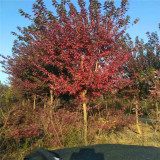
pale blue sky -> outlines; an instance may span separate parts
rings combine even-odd
[[[20,9],[24,10],[27,13],[31,14],[32,12],[32,4],[36,1],[34,0],[0,0],[0,54],[7,55],[12,55],[12,50],[13,42],[16,37],[11,34],[12,30],[13,31],[17,32],[17,26],[23,27],[29,25],[30,21],[20,15],[18,11]],[[137,36],[144,39],[146,42],[147,38],[146,33],[147,31],[154,32],[152,31],[157,31],[160,36],[160,32],[158,28],[158,24],[160,23],[160,0],[129,0],[130,6],[129,4],[129,8],[128,15],[130,15],[133,21],[136,18],[140,18],[140,20],[137,25],[131,26],[128,30],[129,33],[133,39]],[[0,81],[3,83],[7,82],[7,77],[9,77],[5,74],[1,72],[2,68],[0,65]],[[51,1],[53,0],[44,0],[45,3],[50,10],[54,11],[52,7],[51,6]],[[117,6],[120,2],[120,0],[115,0]],[[77,4],[77,0],[72,0],[72,2]],[[98,0],[103,4],[105,0]],[[59,1],[61,0],[56,0]],[[85,0],[88,1],[90,0]]]

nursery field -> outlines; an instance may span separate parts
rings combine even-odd
[[[59,154],[66,160],[84,160],[88,156],[93,156],[96,152],[99,159],[125,159],[131,160],[131,156],[134,160],[145,159],[157,160],[160,159],[160,41],[158,32],[146,32],[147,39],[143,40],[138,34],[133,41],[127,30],[138,23],[139,19],[133,19],[128,15],[129,5],[129,0],[121,0],[118,5],[112,0],[108,0],[102,3],[97,0],[77,0],[77,3],[67,0],[52,0],[49,9],[46,4],[48,2],[44,0],[35,0],[31,9],[31,13],[27,13],[19,8],[20,15],[29,20],[30,25],[22,27],[17,27],[18,33],[12,32],[16,38],[13,44],[11,56],[0,53],[0,63],[3,69],[3,72],[9,75],[8,84],[2,84],[0,81],[0,159],[5,160],[22,160],[27,155],[39,148],[44,148],[37,150],[50,154],[47,150],[51,151],[55,150]],[[83,156],[86,153],[91,155]]]

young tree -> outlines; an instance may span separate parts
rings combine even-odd
[[[122,91],[125,91],[130,98],[133,99],[136,106],[136,110],[135,108],[136,114],[136,120],[138,133],[142,134],[141,133],[141,130],[140,130],[138,118],[139,118],[139,113],[138,115],[139,107],[139,101],[148,98],[149,95],[150,97],[150,93],[149,91],[152,83],[153,85],[155,80],[152,72],[160,68],[159,64],[160,62],[159,52],[160,54],[159,40],[158,36],[156,32],[155,32],[150,34],[148,33],[147,32],[148,38],[149,38],[147,43],[145,44],[142,39],[141,41],[137,36],[136,38],[134,47],[132,45],[130,38],[126,39],[128,40],[127,43],[132,48],[134,48],[134,52],[133,52],[132,56],[129,61],[128,65],[129,66],[124,69],[126,69],[126,73],[130,78],[132,81],[133,82]]]
[[[127,62],[131,55],[130,49],[123,40],[123,37],[128,26],[130,18],[126,15],[128,4],[128,0],[122,0],[120,8],[116,8],[113,1],[106,1],[103,6],[103,12],[102,9],[102,4],[95,0],[89,0],[89,10],[86,9],[85,1],[81,0],[77,0],[81,11],[78,11],[71,1],[61,0],[61,4],[59,4],[54,0],[52,1],[53,5],[56,9],[57,13],[57,17],[47,10],[42,0],[37,0],[33,8],[34,16],[33,21],[35,30],[31,29],[27,30],[28,35],[27,36],[27,43],[25,47],[19,47],[18,56],[13,58],[13,62],[17,62],[16,58],[19,58],[18,64],[24,63],[22,55],[26,55],[24,60],[27,60],[26,63],[31,62],[24,70],[28,69],[32,72],[28,75],[34,75],[37,81],[30,80],[31,84],[37,87],[33,87],[36,91],[38,85],[44,82],[48,85],[56,97],[63,94],[75,95],[76,101],[83,105],[84,119],[84,136],[86,146],[87,144],[87,109],[86,105],[89,98],[96,98],[103,93],[110,92],[114,89],[123,88],[130,81],[125,74],[124,69],[124,64],[126,67]],[[18,76],[10,72],[15,81],[18,80]],[[30,16],[21,11],[28,19]],[[9,65],[9,70],[13,69],[13,65]],[[69,10],[66,9],[68,4]],[[19,78],[21,82],[23,78]],[[28,82],[28,78],[24,83]],[[29,87],[32,91],[33,88]],[[24,40],[25,35],[22,39]]]
[[[39,40],[36,43],[37,47],[45,50],[47,54],[43,60],[47,63],[55,65],[58,69],[58,74],[56,74],[52,71],[48,71],[39,64],[39,68],[48,76],[50,87],[53,90],[55,95],[59,96],[61,94],[68,93],[76,96],[76,100],[83,104],[85,135],[85,144],[87,144],[87,110],[86,105],[89,98],[96,98],[103,93],[112,91],[112,89],[124,87],[128,80],[123,73],[123,66],[131,55],[128,51],[128,48],[121,39],[122,35],[124,35],[129,18],[124,16],[127,9],[127,1],[122,1],[121,8],[116,8],[113,3],[108,1],[103,5],[106,12],[102,13],[101,8],[101,4],[94,0],[90,1],[89,12],[85,9],[85,1],[79,0],[80,12],[78,12],[72,3],[68,3],[70,9],[67,15],[64,5],[56,3],[55,1],[54,6],[58,9],[59,19],[54,21],[49,22],[45,29],[45,34],[43,34],[43,40]]]

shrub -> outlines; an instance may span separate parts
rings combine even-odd
[[[103,131],[114,131],[122,129],[122,128],[130,125],[131,124],[135,124],[136,120],[135,121],[135,116],[133,115],[128,115],[124,114],[124,111],[120,110],[113,109],[109,111],[104,111],[103,113],[103,117],[98,119],[98,120],[95,124],[97,128],[102,130]],[[107,114],[107,118],[106,116]]]

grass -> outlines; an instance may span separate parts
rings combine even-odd
[[[74,115],[72,112],[72,117],[71,119],[67,116],[71,114],[64,111],[61,111],[57,116],[55,121],[60,128],[59,133],[59,138],[61,142],[61,145],[54,143],[55,139],[53,135],[50,135],[46,128],[43,129],[47,132],[45,132],[45,135],[36,139],[34,142],[32,140],[30,144],[25,143],[23,144],[18,143],[19,147],[13,151],[8,151],[3,154],[4,155],[1,154],[0,156],[2,160],[22,160],[25,155],[30,153],[36,149],[39,148],[43,148],[47,150],[53,150],[63,148],[67,148],[79,146],[83,146],[83,122],[81,118],[76,121],[75,122],[77,128],[73,127],[72,125],[73,119],[80,116],[80,115],[77,114],[74,118]],[[101,144],[119,144],[130,145],[151,146],[160,147],[160,130],[159,130],[155,133],[154,129],[152,125],[147,123],[148,122],[140,122],[140,127],[142,131],[141,135],[137,133],[137,129],[135,124],[131,124],[126,127],[122,127],[119,129],[114,128],[110,130],[105,129],[101,130],[94,124],[99,121],[99,118],[100,119],[104,122],[104,118],[100,118],[99,117],[99,115],[96,116],[92,116],[89,118],[88,125],[88,145]],[[43,128],[47,124],[47,120],[44,116],[44,123],[42,120],[41,123],[43,123]],[[113,122],[116,117],[112,117],[109,121]],[[62,134],[65,129],[66,128],[69,130],[64,134]],[[63,117],[62,121],[59,121],[58,117]],[[67,121],[71,124],[66,126],[65,123]],[[108,121],[105,121],[105,123],[108,123]],[[66,115],[65,119],[64,115]],[[83,119],[83,115],[81,115],[82,117]],[[120,114],[122,113],[117,112]],[[118,119],[120,119],[119,116]],[[80,126],[82,127],[77,127]]]
[[[154,130],[153,127],[147,124],[144,124],[142,121],[140,124],[142,130],[142,134],[141,135],[137,133],[136,125],[132,125],[128,127],[124,127],[123,130],[120,131],[107,134],[96,135],[95,138],[95,144],[106,144],[104,143],[111,144],[117,144],[134,145],[147,146],[151,146],[160,147],[160,133],[159,131],[154,134]]]

